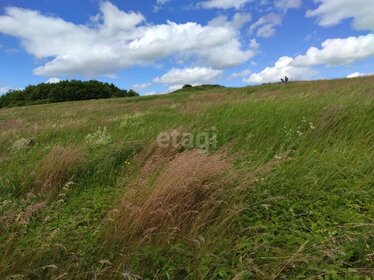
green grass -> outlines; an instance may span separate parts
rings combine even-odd
[[[366,279],[374,278],[374,77],[355,79],[266,85],[236,89],[219,88],[184,91],[164,96],[72,102],[0,110],[0,279]],[[154,142],[159,133],[176,129],[185,132],[209,131],[214,126],[217,130],[217,146],[204,154],[212,163],[200,166],[209,170],[215,168],[214,155],[221,155],[228,164],[223,176],[202,178],[202,183],[211,186],[209,193],[200,193],[196,200],[201,206],[197,212],[170,213],[171,218],[161,219],[158,227],[148,228],[147,217],[156,218],[158,214],[145,212],[140,220],[141,231],[135,230],[133,212],[141,210],[151,198],[164,195],[160,181],[179,156],[185,154],[193,161],[194,151],[176,150],[171,156],[164,151],[156,158]],[[55,178],[58,169],[63,179],[54,184],[47,180],[38,181],[42,168],[50,168],[49,178]],[[65,156],[55,159],[46,156],[57,146],[64,148]],[[174,228],[171,220],[188,222],[186,229]],[[177,188],[173,202],[175,207],[185,203],[185,197],[178,198]],[[81,150],[84,160],[78,160],[69,151]],[[186,171],[178,170],[175,176],[195,177]],[[155,161],[154,168],[145,169]]]

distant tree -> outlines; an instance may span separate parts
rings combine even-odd
[[[116,97],[125,97],[138,96],[139,94],[133,90],[126,90],[120,89],[113,84],[105,83],[94,80],[88,81],[71,80],[69,81],[61,81],[58,83],[44,83],[37,85],[32,85],[28,86],[23,90],[19,90],[11,91],[0,97],[0,108],[5,107],[18,106],[22,105],[70,101],[96,99]]]
[[[139,95],[135,90],[131,89],[128,91],[128,96],[132,96],[132,97],[136,96],[140,96]]]
[[[183,87],[183,89],[192,88],[193,86],[189,84],[185,84]]]

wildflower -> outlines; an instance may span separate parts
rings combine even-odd
[[[88,145],[89,144],[91,146],[104,146],[110,143],[111,142],[111,138],[108,134],[105,126],[103,129],[100,126],[97,131],[95,133],[89,134],[87,135],[85,139]]]
[[[300,138],[303,134],[302,132],[298,130],[297,133]]]
[[[316,129],[315,128],[315,125],[314,127],[313,123],[310,122],[309,125],[312,130]]]
[[[14,142],[12,146],[12,150],[20,151],[21,150],[25,149],[30,145],[32,141],[28,139],[22,138],[20,138],[20,139]]]

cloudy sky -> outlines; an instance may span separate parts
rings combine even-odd
[[[88,0],[0,0],[0,94],[11,88],[22,88],[30,84],[45,82],[55,82],[61,79],[96,79],[113,83],[122,88],[133,88],[145,95],[171,91],[187,83],[192,84],[220,83],[229,86],[240,86],[278,81],[286,74],[291,80],[351,77],[374,73],[374,0],[166,0],[114,0],[110,1]]]

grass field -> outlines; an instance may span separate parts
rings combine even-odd
[[[183,91],[169,95],[40,105],[0,110],[0,279],[323,279],[374,279],[374,76],[355,79],[293,83],[286,85],[276,84],[236,89],[220,88],[202,91]],[[180,145],[161,148],[156,143],[157,135],[175,130],[181,133],[208,133],[214,142],[207,150],[197,145],[187,148]]]

